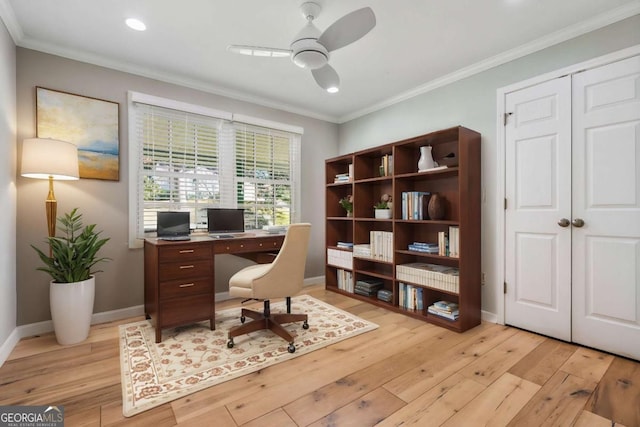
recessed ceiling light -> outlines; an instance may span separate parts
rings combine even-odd
[[[145,31],[146,29],[146,25],[141,21],[137,19],[133,18],[129,18],[125,20],[126,24],[126,25],[135,30],[140,31]]]
[[[326,88],[327,92],[331,93],[335,93],[339,92],[339,88],[334,86],[330,86],[332,87]]]

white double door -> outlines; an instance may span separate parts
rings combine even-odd
[[[505,281],[505,323],[567,341],[571,341],[640,360],[640,56],[628,59],[550,81],[506,95],[505,104],[509,114],[505,131]]]

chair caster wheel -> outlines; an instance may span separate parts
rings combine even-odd
[[[240,319],[241,323],[245,323],[246,319],[246,318],[245,316],[241,316]]]
[[[287,349],[289,353],[294,353],[296,349],[295,345],[292,343],[290,343]]]
[[[309,325],[307,321],[304,321],[303,326],[302,324],[303,329],[307,330],[308,328],[309,330]]]
[[[227,343],[227,347],[229,348],[233,348],[234,347],[234,343],[233,339],[229,339]]]

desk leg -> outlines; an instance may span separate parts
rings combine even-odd
[[[160,328],[156,327],[155,330],[155,342],[160,344],[162,336],[162,331]]]

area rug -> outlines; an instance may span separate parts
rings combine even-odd
[[[304,330],[300,322],[285,325],[286,329],[295,337],[296,353],[289,353],[287,349],[288,343],[270,331],[260,331],[234,338],[234,348],[227,349],[227,330],[239,324],[239,308],[228,309],[216,312],[216,331],[210,331],[208,321],[163,331],[161,343],[156,344],[154,329],[148,320],[119,326],[120,344],[121,378],[123,397],[123,414],[128,417],[203,389],[299,356],[343,340],[377,328],[377,325],[307,295],[292,297],[292,313],[308,313],[309,329]],[[286,312],[283,301],[271,303],[271,312]],[[261,304],[252,308],[261,309]]]

